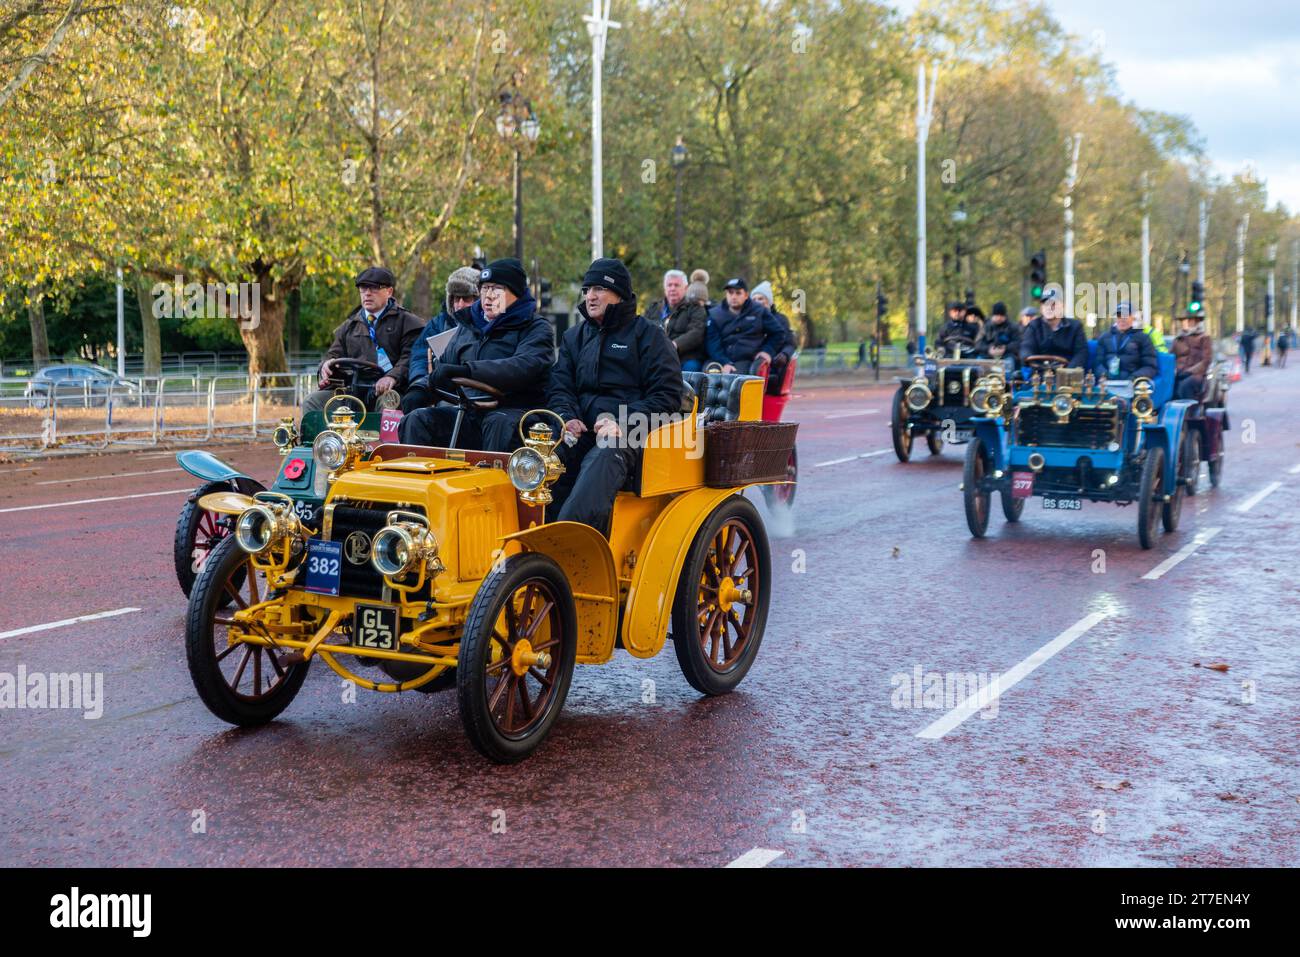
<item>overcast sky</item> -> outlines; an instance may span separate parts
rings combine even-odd
[[[1300,210],[1300,0],[1046,0],[1046,5],[1069,32],[1101,45],[1103,58],[1114,66],[1122,93],[1140,107],[1189,116],[1204,139],[1210,159],[1223,176],[1238,172],[1249,162],[1267,183],[1270,200],[1285,202],[1291,211]],[[892,0],[893,5],[907,11],[916,8],[916,0]]]

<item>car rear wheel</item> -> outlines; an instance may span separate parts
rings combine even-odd
[[[1188,431],[1186,470],[1184,477],[1186,484],[1186,495],[1195,496],[1199,490],[1202,455],[1202,436],[1199,429],[1192,429]]]
[[[200,487],[182,508],[176,525],[173,553],[175,571],[179,585],[186,596],[190,595],[196,579],[218,543],[230,533],[220,514],[205,510],[198,503],[198,499],[213,492],[230,490],[230,484],[226,482],[211,482]]]
[[[250,558],[230,536],[216,546],[197,578],[189,602],[186,627],[186,655],[191,676],[202,702],[220,719],[239,726],[256,726],[270,722],[290,704],[304,682],[311,661],[287,664],[288,651],[253,644],[228,642],[229,627],[234,624],[233,613],[224,611],[229,602],[243,609],[266,599],[269,588],[265,575],[252,567]]]
[[[460,716],[467,735],[475,748],[492,761],[504,764],[523,760],[543,742],[562,709],[569,687],[576,658],[577,636],[576,614],[572,593],[564,572],[554,560],[537,552],[512,555],[494,567],[480,587],[470,607],[459,651],[456,675]]]
[[[907,428],[910,412],[905,400],[906,387],[901,385],[895,395],[891,425],[891,434],[894,450],[899,461],[906,464],[910,459],[913,439],[911,432]]]
[[[991,470],[991,457],[983,439],[976,437],[971,440],[967,447],[963,476],[963,492],[966,518],[971,535],[976,538],[984,538],[988,528],[991,498],[991,493],[980,489],[981,482]]]
[[[769,542],[759,514],[750,501],[734,495],[717,507],[695,536],[678,581],[672,612],[673,646],[684,677],[694,689],[705,695],[720,695],[732,691],[746,675],[756,657],[764,632],[770,598],[771,560]]]
[[[1140,546],[1144,549],[1150,549],[1155,545],[1157,524],[1163,509],[1163,475],[1165,455],[1164,449],[1160,447],[1152,447],[1148,451],[1141,475],[1139,486],[1138,533]]]
[[[1163,527],[1168,534],[1177,531],[1186,494],[1186,485],[1184,481],[1187,475],[1188,461],[1191,455],[1191,438],[1189,433],[1180,444],[1180,450],[1175,469],[1176,482],[1167,502],[1163,502],[1161,508],[1161,516]]]
[[[1016,498],[1013,494],[1011,489],[1005,488],[1000,491],[1001,505],[1005,520],[1009,523],[1015,523],[1020,521],[1024,509],[1026,498]]]
[[[932,431],[926,434],[926,442],[929,450],[932,455],[940,455],[944,446],[944,441],[942,435],[937,431]]]
[[[1218,489],[1221,485],[1224,462],[1226,454],[1223,442],[1221,438],[1218,455],[1208,462],[1208,471],[1211,488]]]

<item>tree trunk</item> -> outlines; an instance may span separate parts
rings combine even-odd
[[[301,348],[300,321],[301,293],[300,287],[295,287],[289,292],[286,302],[285,327],[285,336],[289,354],[297,353]]]
[[[430,267],[425,263],[421,262],[416,267],[414,278],[409,294],[403,304],[416,315],[422,318],[431,317],[437,310],[432,308],[432,281]]]
[[[135,286],[138,305],[140,309],[143,344],[143,365],[142,376],[161,376],[161,344],[160,321],[153,311],[153,304],[148,277],[142,274],[136,277]]]
[[[285,303],[290,291],[276,286],[269,276],[259,276],[259,283],[262,290],[256,324],[249,320],[240,322],[240,334],[249,356],[249,376],[288,371],[284,340]]]
[[[31,331],[34,372],[49,364],[50,359],[43,300],[44,292],[40,287],[29,290],[30,301],[27,307],[29,322]]]

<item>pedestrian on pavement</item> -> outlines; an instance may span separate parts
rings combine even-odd
[[[303,415],[315,411],[321,411],[335,392],[326,386],[330,380],[333,361],[342,358],[365,360],[378,366],[382,373],[372,388],[375,399],[393,389],[400,391],[406,387],[410,360],[414,346],[425,323],[398,303],[395,297],[396,278],[388,268],[373,266],[362,271],[354,280],[361,302],[335,330],[333,340],[320,367],[318,377],[319,389],[306,397],[302,409]]]
[[[686,273],[675,269],[665,273],[663,282],[664,296],[652,303],[643,315],[646,320],[662,328],[676,349],[683,371],[698,371],[703,369],[708,315],[707,310],[700,302],[690,299],[687,295],[688,286]]]
[[[480,299],[453,314],[455,333],[434,365],[429,389],[454,392],[456,378],[472,379],[503,392],[495,410],[470,409],[464,413],[456,447],[508,453],[519,447],[518,424],[526,411],[540,407],[545,402],[554,352],[554,336],[549,322],[538,311],[521,261],[509,257],[491,262],[478,274]],[[406,414],[398,426],[402,443],[449,448],[459,406],[446,402]]]
[[[618,259],[602,258],[594,260],[584,276],[579,312],[583,320],[565,332],[551,378],[547,406],[565,419],[565,440],[556,450],[567,469],[553,488],[555,520],[583,522],[608,535],[615,495],[640,465],[642,450],[631,433],[637,418],[677,413],[681,410],[682,374],[677,354],[661,331],[638,314],[627,267]]]
[[[414,345],[409,370],[409,383],[403,397],[402,410],[407,414],[435,403],[437,399],[429,384],[429,374],[434,358],[428,345],[429,338],[444,332],[455,325],[453,317],[456,312],[473,304],[478,298],[478,283],[481,270],[466,266],[454,270],[447,278],[442,308],[426,325]]]
[[[1239,348],[1245,374],[1249,374],[1251,361],[1255,350],[1255,343],[1257,334],[1252,328],[1246,327],[1239,335]]]
[[[1285,367],[1290,344],[1290,333],[1284,329],[1277,337],[1276,349],[1278,356],[1278,367]]]

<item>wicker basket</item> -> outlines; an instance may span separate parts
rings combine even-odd
[[[707,486],[723,488],[758,482],[781,481],[788,478],[787,467],[794,446],[798,423],[751,421],[710,422],[705,429],[705,482]]]

